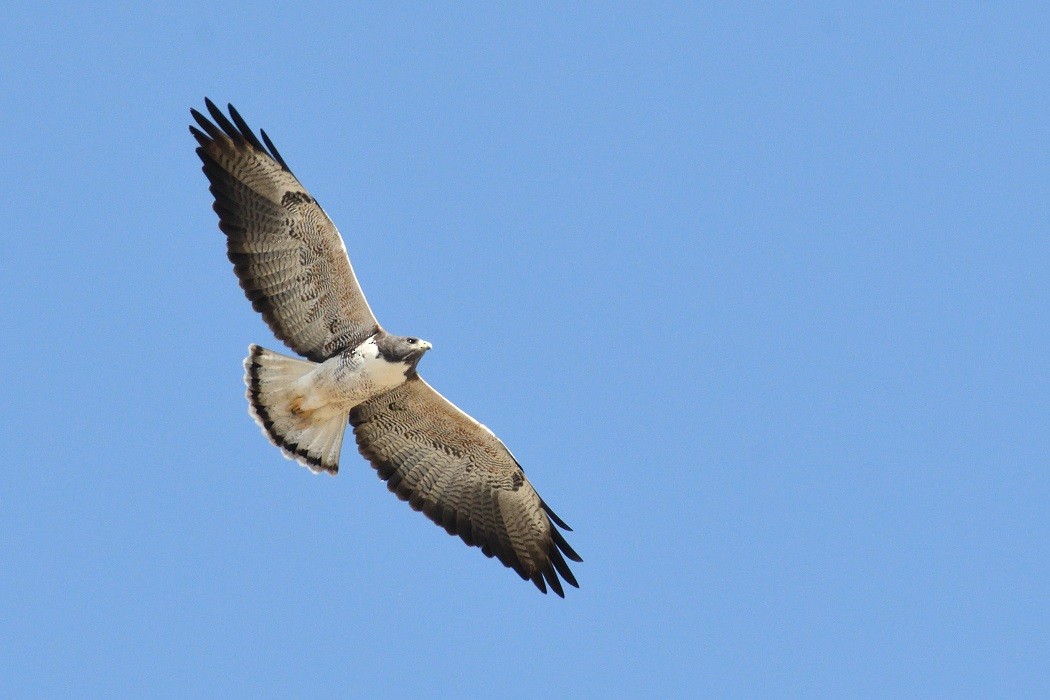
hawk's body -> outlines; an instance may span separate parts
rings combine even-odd
[[[250,413],[281,452],[313,470],[336,474],[345,426],[352,423],[360,452],[370,461],[393,492],[470,545],[478,546],[545,592],[548,587],[563,596],[561,580],[578,585],[564,558],[581,561],[556,528],[569,529],[538,496],[515,459],[498,438],[431,388],[415,371],[419,360],[431,346],[426,341],[389,334],[378,324],[360,289],[340,235],[323,210],[297,180],[263,131],[261,142],[231,105],[228,117],[206,99],[212,121],[191,109],[199,128],[191,126],[227,242],[228,254],[244,291],[278,338],[307,360],[288,357],[253,345],[245,363]]]
[[[250,412],[270,439],[289,459],[297,459],[313,471],[337,472],[340,448],[349,413],[352,408],[405,382],[422,353],[431,347],[429,343],[412,339],[419,347],[418,353],[406,359],[391,359],[384,354],[374,335],[354,348],[343,351],[321,363],[295,359],[252,345],[245,366]]]

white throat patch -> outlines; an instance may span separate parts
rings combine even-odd
[[[404,362],[390,362],[382,356],[378,347],[375,335],[361,344],[353,353],[361,358],[360,372],[363,381],[373,384],[376,388],[376,393],[398,386],[406,380],[405,374],[410,365]]]

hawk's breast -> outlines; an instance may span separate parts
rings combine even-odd
[[[409,365],[403,362],[389,362],[381,354],[373,336],[354,349],[342,352],[319,365],[313,374],[311,392],[318,401],[342,409],[349,409],[378,394],[383,393],[404,383]]]

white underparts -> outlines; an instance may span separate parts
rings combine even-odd
[[[374,396],[400,385],[406,380],[407,364],[389,362],[380,355],[374,339],[368,339],[352,352],[341,354],[319,363],[289,357],[253,345],[245,361],[247,394],[251,414],[267,436],[290,459],[294,459],[315,471],[337,472],[340,450],[350,409]]]

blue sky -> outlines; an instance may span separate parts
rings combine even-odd
[[[0,49],[6,234],[0,237],[0,342],[7,362],[0,497],[0,690],[5,695],[330,696],[767,697],[1032,696],[1050,693],[1048,324],[1050,12],[1033,4],[964,3],[938,9],[858,3],[739,7],[585,4],[514,7],[249,3],[67,5],[6,7]],[[265,128],[297,174],[340,227],[371,305],[387,328],[434,342],[420,370],[433,385],[504,438],[546,500],[571,526],[581,590],[547,597],[396,500],[348,443],[338,479],[312,475],[282,458],[247,416],[239,364],[250,342],[281,349],[236,286],[187,125],[205,96],[234,103],[253,126]]]

